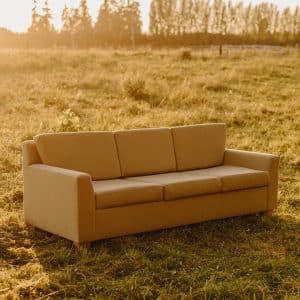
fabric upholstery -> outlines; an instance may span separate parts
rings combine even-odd
[[[141,182],[125,180],[123,179],[112,179],[114,180],[94,181],[92,182],[95,193],[96,201],[96,209],[102,209],[115,207],[122,206],[126,206],[134,204],[157,201],[163,201],[163,189],[161,186],[153,184]]]
[[[93,180],[108,179],[117,178],[121,176],[116,146],[115,143],[113,133],[107,132],[81,132],[79,133],[61,133],[45,134],[39,135],[34,138],[36,143],[39,154],[43,163],[49,165],[78,171],[90,174]]]
[[[227,149],[222,154],[223,140],[220,144],[213,139],[225,139],[225,126],[220,123],[199,128],[169,129],[156,129],[138,130],[113,133],[69,133],[40,135],[33,141],[23,142],[24,208],[25,223],[58,235],[78,243],[189,224],[210,220],[273,210],[277,205],[278,182],[278,168],[279,158],[274,155]],[[176,163],[173,142],[174,138],[178,168],[185,172],[176,172]],[[216,166],[204,167],[204,156],[210,164],[222,164]],[[186,138],[185,133],[190,130],[193,138]],[[197,150],[187,150],[187,146]],[[204,149],[201,140],[206,142]],[[122,175],[127,178],[120,179]]]
[[[189,174],[200,176],[199,175],[215,176],[221,179],[222,185],[222,191],[231,191],[235,190],[252,188],[256,187],[260,187],[268,185],[268,173],[264,171],[255,170],[236,166],[225,165],[221,166],[204,169],[188,171]]]
[[[172,128],[172,132],[177,164],[177,170],[187,170],[204,168],[216,166],[222,164],[224,155],[226,134],[226,125],[221,123],[219,124],[207,124],[186,126],[176,127]]]
[[[271,211],[275,209],[277,205],[278,191],[278,175],[279,157],[275,155],[269,154],[238,150],[226,149],[224,159],[224,163],[232,165],[244,167],[263,171],[268,172],[269,179],[268,190],[268,211]]]
[[[24,212],[25,222],[41,229],[61,236],[76,242],[90,241],[94,237],[95,221],[95,198],[91,182],[91,177],[87,174],[75,171],[63,169],[41,164],[34,164],[24,168]]]
[[[163,128],[159,129],[143,129],[120,131],[115,133],[116,140],[121,168],[122,176],[126,177],[127,176],[146,175],[150,174],[171,172],[176,170],[176,163],[171,130],[167,128]]]
[[[23,142],[22,146],[23,160],[23,167],[25,167],[34,164],[38,164],[42,163],[41,159],[37,150],[35,142],[32,140],[27,141]]]
[[[267,206],[267,187],[234,191],[199,196],[171,201],[165,201],[148,203],[126,207],[117,207],[112,209],[96,210],[96,214],[95,239],[103,239],[117,236],[121,236],[135,233],[162,229],[205,221],[261,212],[265,211]]]
[[[153,183],[158,184],[164,187],[164,200],[172,200],[176,199],[183,198],[205,194],[216,193],[222,191],[220,179],[210,176],[201,176],[203,175],[196,176],[183,172],[176,172],[174,173],[170,173],[153,175],[137,177],[131,177],[129,181],[135,180],[143,182]]]

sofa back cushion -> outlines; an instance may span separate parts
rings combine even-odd
[[[168,128],[162,128],[158,129],[141,129],[121,131],[116,132],[115,135],[118,151],[122,176],[132,176],[143,175],[176,171],[176,162],[172,137],[171,130]]]
[[[121,176],[116,146],[113,133],[109,132],[80,132],[78,133],[57,133],[43,134],[39,135],[34,138],[40,156],[43,163],[53,166],[84,172],[90,174],[93,180],[97,180],[117,178]]]
[[[215,124],[206,124],[175,127],[172,129],[177,165],[177,170],[181,171],[184,170],[198,169],[216,166],[222,164],[225,149],[226,131],[226,125],[221,123],[217,123]]]

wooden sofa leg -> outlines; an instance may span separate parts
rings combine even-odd
[[[273,210],[271,210],[263,212],[263,215],[266,216],[271,216],[273,214]]]
[[[32,225],[27,223],[25,223],[25,228],[26,226],[27,230],[33,230],[36,228]]]
[[[80,250],[90,248],[91,244],[91,242],[75,242],[73,243],[76,250]]]

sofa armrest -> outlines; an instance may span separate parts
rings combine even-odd
[[[66,238],[78,243],[91,240],[94,232],[95,220],[95,198],[90,175],[84,173],[46,165],[42,164],[35,164],[24,167],[24,214],[26,223]]]
[[[244,167],[268,172],[269,176],[268,195],[267,211],[271,211],[275,209],[277,205],[278,191],[278,175],[279,157],[275,155],[255,152],[245,151],[240,150],[226,149],[224,157],[224,164]]]

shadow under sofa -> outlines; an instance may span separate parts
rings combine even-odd
[[[97,240],[113,237],[167,228],[204,221],[261,212],[269,213],[276,208],[278,184],[278,157],[274,155],[227,149],[225,148],[226,132],[226,124],[217,123],[152,129],[138,129],[107,132],[50,133],[36,136],[33,141],[23,142],[24,204],[25,222],[29,225],[36,227],[71,240],[78,246]]]

